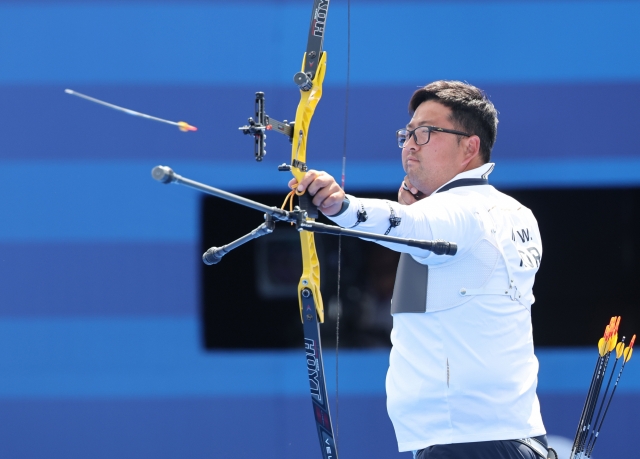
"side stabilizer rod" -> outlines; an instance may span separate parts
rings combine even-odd
[[[221,247],[212,247],[205,252],[202,257],[203,261],[206,265],[211,265],[219,263],[224,255],[225,255],[232,250],[252,240],[265,235],[272,233],[275,227],[275,223],[273,219],[270,215],[265,214],[265,222],[255,229],[246,235],[232,242]]]

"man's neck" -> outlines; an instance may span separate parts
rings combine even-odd
[[[482,166],[487,163],[481,160],[480,157],[476,156],[473,160],[469,162],[465,168],[456,174],[457,175],[463,172],[464,172],[475,169]]]
[[[424,193],[428,196],[432,195],[446,184],[452,181],[457,177],[462,174],[466,172],[474,170],[483,166],[488,163],[473,162],[473,167],[470,167],[470,165],[461,170],[453,176],[448,179],[449,180],[444,181],[434,188],[430,190],[428,194]]]

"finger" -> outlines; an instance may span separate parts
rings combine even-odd
[[[334,178],[328,174],[322,172],[306,190],[314,197],[314,204],[321,205],[324,200],[337,193],[342,193],[342,190],[336,182]]]
[[[288,187],[293,190],[294,189],[296,189],[298,185],[298,182],[296,178],[292,178],[288,183]]]
[[[404,198],[403,192],[401,191],[399,191],[398,196],[398,201],[400,204],[407,205],[409,204]]]
[[[408,177],[409,176],[405,176],[403,183],[403,186],[405,190],[410,191],[413,195],[417,195],[419,192],[419,190],[412,185]]]
[[[309,170],[298,184],[297,189],[297,191],[302,192],[303,192],[308,188],[311,183],[313,183],[316,178],[318,174],[318,171],[314,170]]]
[[[425,194],[413,187],[408,186],[406,182],[403,181],[402,185],[399,191],[399,195],[402,192],[410,194],[415,200],[420,200],[424,198]]]
[[[417,194],[414,194],[406,184],[407,183],[403,182],[399,191],[399,195],[406,194],[408,194],[414,197],[415,198],[417,198]]]
[[[313,197],[321,190],[325,188],[329,188],[333,191],[340,187],[332,176],[325,172],[318,172],[313,181],[307,188],[307,190]]]
[[[333,215],[337,213],[341,210],[344,199],[344,195],[341,191],[333,193],[327,197],[321,202],[318,203],[317,207],[326,215]]]
[[[410,205],[416,202],[417,202],[417,200],[415,196],[409,191],[402,189],[400,193],[399,194],[399,200],[403,200],[401,201],[406,205]]]
[[[398,190],[398,202],[402,204],[406,204],[403,198],[404,186],[405,185],[403,181],[399,189]]]
[[[329,208],[335,205],[339,202],[342,203],[343,197],[340,189],[336,189],[333,187],[326,187],[321,189],[315,194],[312,202],[318,207],[323,208]]]

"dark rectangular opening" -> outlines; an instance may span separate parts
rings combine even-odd
[[[640,188],[617,188],[613,189],[556,189],[510,190],[505,191],[532,210],[539,222],[543,245],[542,263],[534,287],[535,302],[532,313],[535,346],[595,346],[611,316],[622,315],[621,334],[631,335],[639,329],[640,302],[634,292],[640,285],[640,246],[637,233],[640,223]],[[205,347],[211,349],[265,349],[299,347],[303,339],[296,290],[302,267],[298,234],[294,228],[279,222],[274,233],[250,242],[226,255],[218,265],[201,267],[202,321]],[[338,252],[341,251],[340,284],[340,346],[349,348],[388,347],[391,322],[389,308],[398,257],[396,253],[372,243],[343,236],[340,247],[336,236],[315,235],[321,269],[321,285],[326,315],[325,324],[321,327],[324,344],[332,347],[336,338],[338,274]],[[205,195],[201,205],[201,249],[227,244],[257,227],[264,220],[260,212]],[[270,205],[280,205],[284,196],[272,194],[247,194],[249,198]],[[382,193],[356,193],[360,196],[395,200],[395,192]],[[331,223],[322,216],[320,221]]]

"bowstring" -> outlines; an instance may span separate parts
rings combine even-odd
[[[350,71],[350,57],[351,51],[350,46],[351,24],[351,4],[351,0],[347,0],[347,68],[345,98],[345,116],[343,138],[343,152],[341,178],[341,186],[344,191],[345,189],[346,155],[347,149],[348,119],[349,111]],[[341,274],[341,264],[342,236],[338,236],[338,260],[337,301],[336,328],[336,428],[336,449],[339,449],[339,334],[341,305],[340,298]]]

